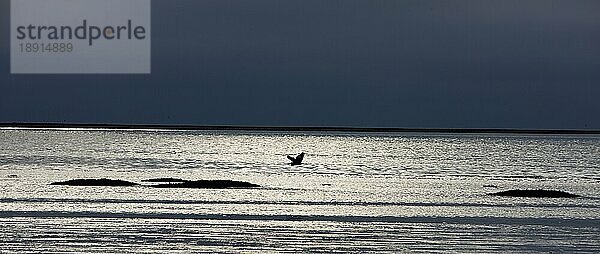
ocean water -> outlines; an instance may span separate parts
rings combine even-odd
[[[517,252],[600,252],[600,136],[453,134],[396,133],[203,131],[107,130],[66,129],[58,130],[5,129],[0,129],[0,253],[149,253],[244,252],[415,252],[472,253]],[[156,177],[172,177],[188,179],[224,179],[246,181],[262,186],[254,189],[158,189],[145,186],[129,187],[75,187],[49,185],[53,182],[79,178],[112,178],[136,182]],[[489,196],[488,193],[512,189],[541,189],[564,190],[583,196],[579,198],[514,198]],[[289,166],[285,155],[302,152],[307,154],[302,166]]]

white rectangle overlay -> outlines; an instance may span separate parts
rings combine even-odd
[[[151,0],[11,0],[11,73],[16,74],[149,74],[151,70]]]

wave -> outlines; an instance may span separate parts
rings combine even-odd
[[[488,217],[438,217],[418,216],[410,217],[388,216],[350,216],[328,215],[264,215],[242,214],[187,214],[165,213],[130,213],[90,212],[41,211],[0,211],[0,218],[13,218],[17,217],[36,218],[108,218],[131,219],[184,219],[207,220],[225,220],[229,221],[233,220],[270,221],[321,221],[344,222],[358,222],[411,223],[456,224],[490,225],[489,224],[497,225],[499,224],[508,225],[542,225],[547,226],[600,228],[600,220],[594,219],[554,218]]]
[[[355,201],[265,201],[243,200],[164,200],[122,199],[79,199],[57,198],[2,198],[0,203],[75,203],[98,204],[156,204],[197,205],[269,205],[312,206],[406,206],[429,207],[500,207],[512,208],[517,207],[556,208],[600,208],[600,205],[588,204],[536,204],[526,203],[528,204],[510,203],[506,204],[500,203],[496,204],[492,203],[470,203],[448,202],[377,202]],[[597,199],[595,198],[583,198],[586,199]]]

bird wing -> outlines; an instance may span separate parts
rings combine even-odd
[[[304,153],[299,154],[296,158],[296,161],[301,162],[302,162],[304,155]]]

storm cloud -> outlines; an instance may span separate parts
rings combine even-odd
[[[600,1],[551,1],[547,0],[511,1],[441,1],[419,0],[411,1],[335,0],[331,1],[225,0],[194,0],[152,1],[152,75],[11,75],[9,65],[9,1],[1,0],[0,5],[0,122],[134,123],[140,124],[260,125],[463,128],[600,128],[600,101],[596,98],[600,90]]]

